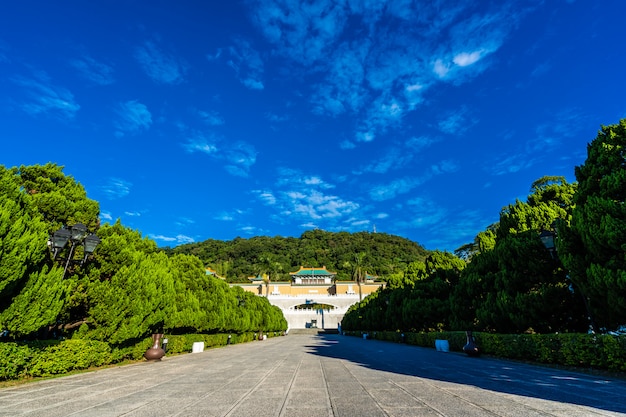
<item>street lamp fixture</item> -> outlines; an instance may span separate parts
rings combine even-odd
[[[542,242],[550,254],[553,259],[558,259],[558,256],[556,248],[556,242],[557,232],[555,231],[544,230],[540,233],[539,237]],[[581,295],[587,313],[587,317],[590,323],[590,328],[593,333],[596,333],[596,327],[588,302],[587,297],[581,293]],[[570,278],[568,273],[567,278],[570,282],[570,291],[574,292],[573,286]],[[556,220],[553,224],[553,227],[556,227]]]
[[[63,227],[53,233],[49,241],[53,254],[53,259],[57,259],[58,256],[69,243],[70,251],[65,263],[63,277],[65,277],[68,267],[73,258],[74,252],[76,247],[82,245],[84,249],[84,256],[80,263],[81,267],[86,262],[88,258],[94,251],[100,240],[96,235],[87,231],[87,227],[83,223],[78,223],[72,226]]]
[[[556,233],[552,231],[544,230],[540,233],[539,237],[542,242],[546,248],[550,253],[553,259],[556,257],[556,248],[555,243]]]

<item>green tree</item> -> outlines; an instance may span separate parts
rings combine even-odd
[[[502,210],[493,248],[473,255],[451,297],[454,325],[486,331],[509,332],[523,332],[527,331],[546,332],[580,330],[584,315],[581,299],[570,291],[570,282],[564,269],[557,259],[553,259],[538,238],[541,231],[548,228],[558,219],[565,221],[570,218],[576,185],[567,183],[563,177],[543,177],[533,183],[530,194],[526,202],[517,201]]]
[[[46,221],[50,224],[50,231],[55,230],[64,225],[72,225],[78,223],[84,223],[89,230],[96,230],[99,224],[99,205],[96,201],[88,199],[84,187],[70,176],[63,174],[63,167],[52,163],[44,165],[22,166],[13,169],[20,179],[21,184],[25,191],[31,196],[33,203]]]
[[[62,269],[51,267],[49,253],[47,248],[48,226],[39,212],[30,195],[23,190],[20,177],[15,169],[9,170],[0,165],[0,329],[9,331],[12,337],[28,337],[54,324],[63,305],[63,299],[66,285],[61,281]]]
[[[47,257],[47,226],[27,195],[22,190],[18,178],[13,171],[0,166],[0,311],[4,310],[25,284],[30,274],[37,272],[41,268]]]
[[[99,282],[94,291],[93,297],[94,301],[89,312],[89,326],[93,329],[89,336],[96,339],[110,342],[114,344],[120,344],[130,340],[138,339],[163,329],[167,317],[176,298],[173,276],[168,258],[165,254],[146,254],[142,253],[137,256],[132,264],[123,267],[108,280]]]
[[[559,229],[558,250],[559,256],[569,271],[576,290],[580,290],[588,302],[588,308],[596,324],[602,328],[613,329],[620,325],[626,324],[626,259],[624,255],[626,248],[626,208],[625,204],[626,190],[626,119],[622,119],[618,124],[603,126],[594,140],[587,147],[587,158],[583,165],[576,167],[575,174],[579,185],[574,200],[575,207],[572,214],[571,222],[561,223]]]
[[[491,225],[484,231],[478,233],[473,242],[464,245],[455,250],[455,253],[458,257],[467,261],[471,261],[474,255],[486,252],[494,248],[499,223],[496,223]]]

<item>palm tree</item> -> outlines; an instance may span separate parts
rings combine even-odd
[[[357,283],[359,290],[359,301],[362,301],[362,290],[361,286],[363,282],[365,282],[367,274],[365,269],[364,262],[366,257],[366,253],[361,252],[355,255],[355,261],[352,275],[352,279]]]
[[[278,276],[278,273],[282,271],[282,264],[275,260],[274,256],[270,254],[265,254],[259,257],[262,267],[263,281],[266,287],[266,299],[269,294],[269,286],[271,282],[271,276]]]

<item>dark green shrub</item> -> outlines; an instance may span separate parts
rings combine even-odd
[[[30,361],[32,355],[32,351],[27,345],[10,342],[0,343],[0,380],[7,380],[16,379],[23,375]]]
[[[111,362],[111,349],[107,343],[97,341],[74,339],[65,340],[55,345],[47,347],[39,351],[34,354],[28,370],[29,376],[46,376],[65,373],[73,370],[82,369],[103,365]]]
[[[626,371],[626,335],[619,336],[607,335],[594,335],[573,333],[555,334],[496,334],[475,332],[474,336],[481,353],[501,358],[529,361],[541,363],[618,371]],[[439,332],[423,333],[405,332],[405,342],[417,346],[434,348],[436,339],[448,340],[450,351],[461,352],[466,342],[466,332]],[[370,338],[384,341],[399,342],[401,338],[401,332],[381,331],[374,332],[354,331],[346,331],[345,335],[359,337],[368,332]]]

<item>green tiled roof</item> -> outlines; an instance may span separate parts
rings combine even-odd
[[[335,275],[334,273],[327,271],[325,267],[321,268],[308,268],[300,267],[300,271],[290,273],[291,275],[296,276],[307,275],[305,276],[312,275]]]

